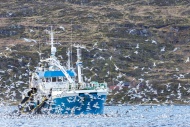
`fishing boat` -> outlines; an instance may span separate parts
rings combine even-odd
[[[82,45],[74,45],[77,51],[77,56],[76,67],[71,67],[71,59],[72,55],[69,49],[66,55],[68,56],[67,65],[64,66],[56,56],[56,48],[54,42],[54,33],[51,28],[50,36],[51,52],[50,57],[45,59],[40,59],[35,71],[32,72],[29,82],[29,88],[23,92],[23,98],[21,102],[18,107],[19,107],[19,113],[35,113],[70,114],[103,114],[104,108],[104,103],[105,103],[108,91],[107,84],[105,83],[100,83],[96,81],[86,82],[83,79],[82,68],[83,64],[82,62],[81,53]]]

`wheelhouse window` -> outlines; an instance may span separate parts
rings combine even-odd
[[[56,77],[52,77],[52,82],[56,82]]]
[[[42,78],[42,82],[45,82],[46,81],[45,78]]]
[[[66,77],[63,77],[63,81],[67,81]]]
[[[58,82],[62,82],[63,80],[63,78],[62,77],[58,77]]]
[[[51,82],[51,78],[46,78],[46,82]]]

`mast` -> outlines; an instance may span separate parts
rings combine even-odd
[[[68,58],[67,65],[69,71],[71,68],[71,59],[70,61],[71,57],[71,53],[69,49],[69,47],[67,53]]]
[[[52,27],[51,25],[51,33],[50,31],[51,39],[51,55],[54,56],[55,56],[56,51],[56,47],[54,47],[54,37]]]
[[[77,62],[76,62],[78,73],[78,82],[81,83],[83,82],[82,73],[81,69],[82,71],[82,66],[81,55],[81,46],[79,45],[74,46],[77,47]]]
[[[72,20],[71,22],[71,45],[70,49],[71,47],[70,51],[71,49],[70,54],[70,63],[73,70],[73,66],[72,53],[72,48],[73,44],[72,43],[73,43],[73,39],[72,26]]]
[[[69,82],[69,83],[73,84],[74,82],[70,76],[67,72],[67,69],[63,66],[61,66],[59,61],[56,59],[55,55],[56,51],[56,47],[54,47],[54,39],[52,27],[51,28],[51,33],[50,31],[51,41],[51,57],[50,58],[45,60],[41,60],[41,61],[45,61],[50,63],[50,65],[58,67],[63,73]],[[67,53],[70,54],[70,51]]]

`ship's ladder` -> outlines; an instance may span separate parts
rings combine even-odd
[[[39,111],[40,111],[40,109],[44,106],[45,102],[49,99],[45,96],[44,96],[40,104],[38,104],[35,108],[30,111],[33,115],[34,114]]]
[[[35,95],[31,93],[29,96],[30,97],[25,97],[23,100],[26,98],[27,99],[22,105],[22,102],[20,106],[22,107],[19,109],[20,113],[24,113],[24,109],[27,107],[25,107],[27,103],[28,103],[30,99],[33,99],[31,98]]]
[[[30,111],[30,113],[34,114],[37,113],[41,113],[41,108],[43,108],[44,107],[46,102],[49,100],[52,95],[52,89],[51,87],[50,92],[48,95],[44,95],[42,96],[42,100],[40,104],[38,104],[35,108]]]

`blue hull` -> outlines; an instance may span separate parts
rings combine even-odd
[[[104,104],[106,100],[106,95],[102,95],[98,96],[97,93],[83,94],[85,93],[79,93],[79,96],[70,96],[58,98],[53,99],[53,104],[51,104],[50,109],[50,113],[57,114],[77,114],[75,115],[82,114],[103,114],[104,110]]]

